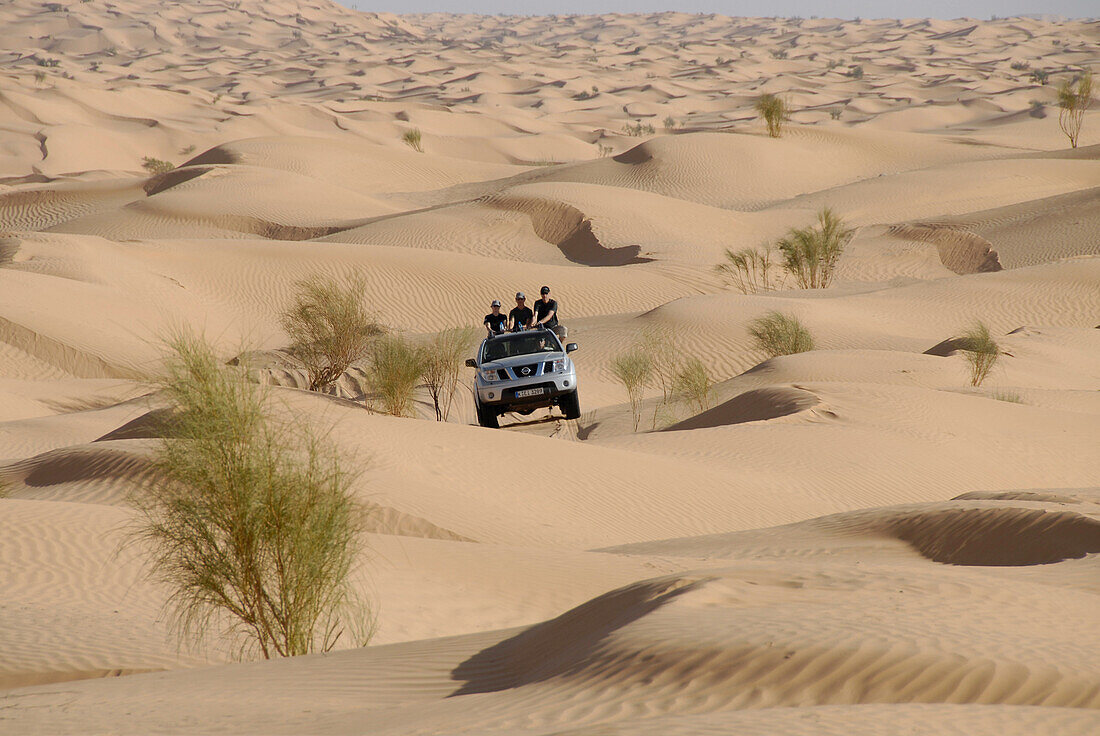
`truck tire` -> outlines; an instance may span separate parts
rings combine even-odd
[[[496,429],[499,428],[498,413],[493,409],[484,407],[480,404],[476,404],[476,412],[479,425],[483,427]]]
[[[559,405],[566,419],[579,419],[581,415],[578,390],[572,392],[562,396],[559,400]]]

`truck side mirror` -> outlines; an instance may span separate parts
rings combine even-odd
[[[566,351],[567,353],[575,351],[579,348],[578,344],[574,342],[566,344]]]
[[[477,366],[475,359],[471,358],[467,358],[465,362],[465,366],[473,368]]]

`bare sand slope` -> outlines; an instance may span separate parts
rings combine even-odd
[[[1088,653],[1096,638],[1046,624],[1051,617],[1088,617],[1096,602],[1095,582],[1079,574],[1095,567],[1080,556],[1100,550],[1100,531],[1095,492],[1079,491],[1056,496],[1017,494],[923,506],[870,510],[765,532],[747,532],[707,543],[685,540],[616,549],[617,554],[658,553],[723,557],[725,566],[661,577],[620,587],[535,627],[282,661],[130,678],[130,687],[105,699],[113,683],[98,681],[8,691],[2,695],[13,725],[45,731],[79,727],[137,732],[169,729],[197,698],[206,706],[188,720],[194,730],[222,728],[245,732],[291,732],[305,728],[345,732],[366,727],[378,733],[434,732],[523,733],[595,732],[596,728],[700,733],[720,723],[743,724],[749,732],[789,724],[798,733],[826,733],[843,722],[851,733],[887,733],[874,716],[920,721],[926,729],[939,722],[972,723],[974,729],[1035,727],[1084,734],[1097,723],[1094,663]],[[356,689],[355,703],[332,696],[339,684]],[[118,722],[114,708],[127,709],[129,719]],[[1053,584],[1062,591],[1056,600],[1045,594]],[[68,704],[64,710],[47,707],[61,698]]]
[[[1056,90],[1100,59],[1095,21],[1020,18],[867,20],[748,18],[673,13],[553,17],[362,13],[322,0],[43,3],[18,0],[0,4],[0,568],[0,733],[758,734],[1091,734],[1100,732],[1097,565],[1100,560],[1100,111],[1091,106],[1074,149],[1059,129]],[[149,483],[165,405],[153,390],[168,334],[183,327],[205,334],[223,359],[249,365],[283,419],[319,430],[362,471],[351,489],[370,511],[354,586],[373,602],[378,628],[371,646],[278,661],[236,663],[229,641],[177,642],[163,608],[171,592],[146,578],[147,549],[123,545]],[[408,418],[380,415],[364,362],[355,363],[325,395],[311,393],[279,321],[298,281],[310,275],[363,278],[365,304],[386,326],[421,343],[446,327],[480,323],[490,300],[550,285],[577,351],[582,418],[565,421],[558,409],[503,415],[501,431],[480,428],[464,384],[448,422],[438,422],[422,386]],[[804,290],[781,268],[775,241],[828,207],[855,229],[827,289]],[[638,344],[681,365],[694,358],[712,385],[702,400],[655,378],[642,391],[637,425],[613,362]],[[771,358],[750,337],[751,321],[775,310],[798,318],[813,335],[815,350]],[[756,290],[715,269],[728,250],[771,247],[771,281]],[[998,343],[997,365],[975,386],[962,333],[981,320]],[[764,92],[784,96],[792,112],[781,137],[769,138],[753,107]]]

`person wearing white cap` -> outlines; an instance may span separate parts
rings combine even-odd
[[[497,299],[493,299],[491,303],[491,312],[484,317],[484,324],[490,337],[494,335],[503,333],[507,329],[508,317],[501,312],[501,302]]]
[[[522,330],[529,329],[534,316],[533,311],[525,305],[526,298],[524,292],[517,292],[515,299],[516,301],[516,307],[509,312],[509,330],[515,332]]]

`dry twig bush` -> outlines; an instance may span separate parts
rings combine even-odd
[[[425,352],[422,379],[432,399],[437,421],[447,421],[466,354],[471,351],[477,340],[477,333],[472,327],[447,329],[437,334],[424,348]]]
[[[1072,149],[1077,147],[1081,128],[1083,124],[1084,114],[1091,102],[1092,92],[1092,74],[1090,70],[1073,80],[1064,79],[1057,90],[1058,104],[1060,108],[1059,119],[1060,128],[1070,141]]]
[[[216,635],[235,647],[238,656],[291,656],[331,650],[343,637],[363,646],[373,632],[373,620],[366,603],[357,597],[350,581],[361,547],[362,509],[349,491],[353,476],[346,460],[315,435],[272,418],[269,389],[246,380],[242,373],[219,364],[211,347],[194,335],[181,333],[167,340],[171,353],[160,389],[173,409],[161,428],[163,437],[154,453],[154,480],[132,496],[139,513],[127,542],[149,555],[148,574],[170,590],[165,610],[181,642],[199,644]]]
[[[362,276],[354,276],[343,282],[315,275],[297,283],[291,306],[281,315],[281,323],[291,340],[290,352],[301,360],[307,371],[310,390],[321,391],[341,376],[353,362],[362,358],[368,353],[371,343],[385,331],[371,316],[363,306],[362,297],[365,288]]]

